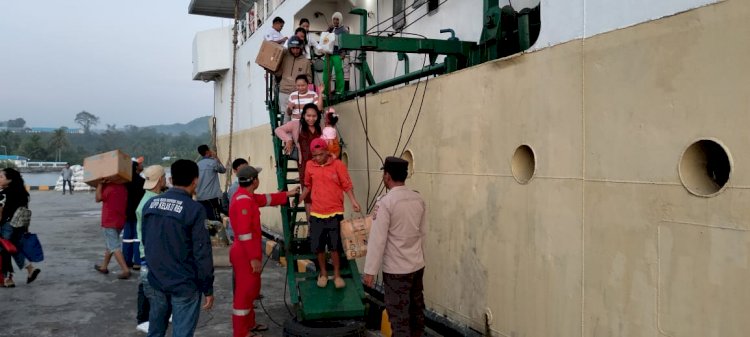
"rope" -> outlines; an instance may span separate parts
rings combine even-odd
[[[239,0],[235,0],[234,16],[233,39],[233,49],[232,72],[230,107],[230,119],[229,136],[228,155],[227,160],[231,160],[232,156],[233,136],[234,117],[235,97],[236,75],[236,64],[237,54],[238,36],[239,14]],[[226,176],[225,191],[227,191],[231,183],[232,171],[227,171]]]

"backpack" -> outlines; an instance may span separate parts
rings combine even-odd
[[[30,220],[32,213],[27,207],[21,206],[15,212],[13,216],[10,221],[10,225],[15,228],[29,227],[30,223]]]

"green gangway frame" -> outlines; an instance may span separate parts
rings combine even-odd
[[[306,212],[304,208],[297,206],[298,197],[294,197],[291,203],[281,206],[281,215],[283,230],[283,247],[280,253],[285,257],[287,265],[286,281],[289,289],[290,300],[295,309],[298,321],[361,318],[365,316],[365,293],[356,261],[346,259],[344,254],[341,254],[340,273],[346,283],[346,287],[342,289],[335,289],[333,282],[329,282],[326,288],[319,288],[316,283],[318,275],[317,271],[297,271],[298,261],[307,260],[316,261],[316,255],[312,252],[309,238],[298,236],[300,228],[308,224],[304,221],[297,221],[298,214]],[[289,190],[290,185],[300,184],[303,177],[288,176],[299,172],[296,161],[283,153],[283,145],[281,140],[275,136],[274,129],[283,124],[283,117],[278,104],[278,86],[272,73],[268,73],[266,81],[266,104],[270,119],[271,135],[273,141],[278,189],[284,191]],[[290,167],[289,162],[295,162],[294,167]]]

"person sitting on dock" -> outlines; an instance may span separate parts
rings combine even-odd
[[[266,326],[256,322],[253,303],[260,293],[262,264],[262,239],[260,215],[259,207],[284,205],[288,203],[288,198],[296,195],[299,191],[299,187],[287,192],[279,192],[271,194],[255,194],[260,182],[257,176],[262,169],[246,165],[237,172],[239,188],[231,199],[229,215],[231,224],[237,239],[230,249],[230,256],[236,288],[234,292],[232,321],[234,337],[261,336],[255,332],[268,330]]]
[[[264,39],[275,43],[282,44],[287,41],[288,37],[284,37],[281,32],[285,23],[283,19],[279,17],[275,17],[272,22],[272,25],[268,32],[265,34]]]
[[[299,75],[304,75],[308,78],[308,83],[312,81],[312,74],[311,61],[302,55],[302,42],[294,35],[289,42],[289,49],[285,51],[286,55],[283,57],[281,65],[275,74],[277,82],[279,85],[279,108],[285,107],[290,95],[293,91],[297,90],[296,81]],[[284,122],[288,121],[286,113],[284,115]]]
[[[313,251],[317,253],[317,258],[320,270],[316,286],[323,288],[327,287],[328,277],[326,266],[326,257],[325,250],[327,245],[331,253],[331,258],[334,270],[334,284],[336,288],[343,288],[347,285],[340,275],[340,222],[343,218],[344,210],[343,193],[349,196],[354,212],[360,212],[361,208],[354,195],[352,182],[345,164],[339,160],[334,158],[329,154],[327,144],[323,139],[317,138],[311,142],[312,161],[307,161],[304,178],[304,184],[305,188],[299,200],[303,200],[312,192],[312,202],[309,220],[311,243]]]
[[[309,90],[309,81],[307,75],[301,74],[297,76],[295,83],[298,90],[291,93],[288,100],[285,114],[284,123],[288,122],[290,120],[300,120],[303,108],[306,104],[313,103],[318,106],[319,109],[322,109],[322,101],[316,92]]]

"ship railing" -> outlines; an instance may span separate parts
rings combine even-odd
[[[273,13],[285,0],[260,0],[254,2],[247,11],[239,15],[240,19],[236,28],[239,34],[238,46],[243,44],[265,23],[272,20],[271,16]]]

